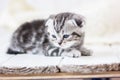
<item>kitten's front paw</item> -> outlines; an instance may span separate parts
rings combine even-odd
[[[69,52],[65,51],[61,54],[61,56],[65,56],[70,57],[77,58],[81,56],[81,52],[77,50],[73,50]]]

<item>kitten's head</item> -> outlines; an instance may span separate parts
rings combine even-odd
[[[84,22],[84,18],[80,15],[71,13],[61,13],[59,14],[50,16],[48,20],[46,22],[47,29],[49,40],[54,46],[59,47],[65,49],[65,48],[69,48],[69,47],[77,45],[82,43],[84,35],[83,26],[85,25],[83,25],[85,21]]]

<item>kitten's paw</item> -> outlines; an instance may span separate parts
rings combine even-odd
[[[70,57],[77,58],[81,56],[81,52],[77,50],[73,50],[69,52],[66,51],[61,54],[61,56],[65,56]]]

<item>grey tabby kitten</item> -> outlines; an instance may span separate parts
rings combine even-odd
[[[67,13],[58,13],[60,14],[50,16],[47,21],[45,25],[47,26],[47,32],[50,45],[48,48],[48,50],[47,55],[56,56],[63,56],[76,57],[85,56],[89,56],[91,55],[91,51],[83,47],[84,39],[84,25],[85,21],[83,16],[77,14],[71,13],[69,13],[65,12]]]
[[[12,37],[10,46],[7,52],[9,54],[16,54],[29,53],[33,54],[42,53],[46,56],[65,56],[74,57],[87,56],[91,55],[89,50],[83,47],[84,37],[84,29],[83,31],[84,22],[85,22],[83,17],[80,15],[72,13],[58,13],[60,14],[50,16],[47,20],[37,20],[32,22],[28,22],[22,25],[14,32]]]

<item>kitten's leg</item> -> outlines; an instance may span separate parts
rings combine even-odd
[[[81,56],[81,52],[79,50],[75,49],[71,49],[69,50],[70,51],[66,50],[61,54],[61,56],[65,56],[77,58]]]
[[[7,54],[22,54],[26,53],[22,48],[16,45],[15,47],[15,45],[11,45],[8,49],[7,52]]]
[[[29,54],[41,54],[43,52],[42,47],[38,46],[33,46],[26,48],[26,53]]]
[[[18,40],[17,37],[18,34],[16,33],[15,32],[12,38],[11,43],[7,51],[7,54],[22,54],[26,52],[24,50],[21,46],[21,45]]]
[[[45,56],[61,56],[61,54],[64,50],[57,47],[49,46],[46,47],[44,52]]]
[[[22,54],[27,53],[25,51],[21,46],[16,38],[15,36],[15,38],[13,37],[12,41],[9,48],[8,47],[7,54]]]
[[[81,47],[80,49],[82,57],[83,56],[91,56],[92,54],[92,50],[88,49],[84,47]]]
[[[49,49],[48,50],[46,56],[59,56],[59,48],[51,48]]]

